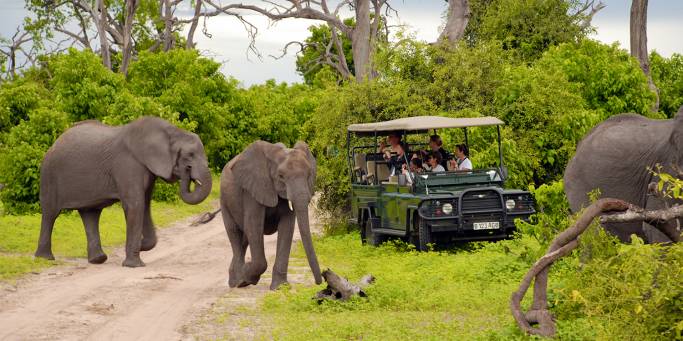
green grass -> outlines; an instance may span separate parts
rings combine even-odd
[[[0,280],[12,280],[24,274],[59,263],[33,258],[39,235],[41,218],[40,214],[30,214],[32,215],[14,216],[10,215],[0,216]],[[58,261],[67,258],[87,258],[86,239],[83,223],[76,211],[62,213],[57,220],[53,229],[52,242],[53,253]],[[208,198],[198,205],[188,205],[181,201],[173,202],[152,202],[152,215],[155,225],[160,228],[166,227],[178,220],[213,209],[213,201],[219,197],[219,181],[217,176],[214,176],[212,191]],[[116,204],[103,210],[100,221],[100,233],[103,248],[106,252],[125,243],[125,217],[120,204]]]
[[[259,339],[298,340],[489,340],[531,339],[519,331],[510,313],[509,302],[511,293],[516,290],[522,277],[542,251],[538,242],[530,236],[494,243],[470,243],[463,248],[437,252],[420,253],[403,243],[388,243],[378,248],[360,245],[359,236],[355,233],[317,238],[315,245],[321,265],[355,282],[368,272],[376,277],[376,282],[367,288],[368,298],[355,298],[347,302],[325,301],[319,304],[312,298],[323,286],[294,285],[266,295],[260,305],[262,320],[269,321],[270,326],[260,329]],[[586,252],[586,246],[553,264],[549,280],[549,305],[557,319],[557,340],[600,340],[623,339],[659,340],[680,339],[683,328],[683,286],[680,281],[683,270],[683,244],[667,248],[636,243],[632,245],[613,244],[613,250],[581,265],[579,255]],[[300,264],[306,259],[300,244],[292,253],[292,262]],[[522,304],[528,307],[532,293],[531,288]],[[591,244],[589,235],[584,244]],[[658,288],[653,288],[655,277]]]
[[[311,298],[323,286],[309,287],[296,285],[267,295],[262,304],[262,310],[274,324],[271,336],[276,339],[300,340],[305,339],[423,340],[510,338],[521,337],[514,327],[508,306],[510,295],[528,268],[527,254],[539,245],[531,238],[497,243],[469,243],[470,250],[421,253],[408,249],[405,244],[390,244],[377,248],[361,246],[357,232],[347,235],[319,238],[315,245],[321,264],[354,281],[369,273],[376,277],[376,282],[367,288],[368,298],[356,298],[349,302],[324,301],[321,305]],[[304,254],[300,247],[293,252],[293,257],[304,258]]]

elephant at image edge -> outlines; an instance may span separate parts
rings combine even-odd
[[[268,269],[264,251],[264,236],[278,232],[276,256],[270,289],[274,290],[287,281],[287,271],[295,220],[297,221],[302,241],[316,284],[320,284],[322,280],[320,269],[313,246],[308,214],[308,206],[313,195],[316,176],[316,162],[307,145],[299,141],[291,150],[282,144],[274,144],[256,140],[224,167],[221,177],[221,209],[222,215],[233,253],[233,257],[229,268],[229,287],[244,286],[258,283],[260,276]],[[248,245],[252,261],[245,263],[245,254]]]
[[[212,180],[202,142],[196,134],[185,131],[158,117],[143,117],[126,125],[113,127],[94,121],[79,122],[60,136],[47,152],[41,166],[40,200],[42,213],[41,232],[35,256],[54,260],[51,248],[51,238],[54,222],[63,209],[77,209],[85,226],[89,262],[97,264],[105,262],[107,258],[101,247],[99,231],[99,220],[102,209],[120,200],[126,219],[126,257],[122,265],[130,267],[145,266],[140,257],[140,251],[150,250],[156,245],[157,239],[150,212],[150,203],[156,176],[170,182],[180,181],[180,195],[183,201],[189,204],[197,204],[204,200],[211,191]],[[194,190],[190,189],[190,183],[194,183]]]
[[[597,126],[578,144],[575,156],[569,162],[564,175],[564,186],[572,211],[577,212],[589,203],[588,193],[595,189],[600,189],[601,197],[621,199],[647,209],[661,209],[682,201],[659,198],[648,194],[648,184],[659,180],[648,169],[655,169],[658,164],[662,166],[662,171],[671,174],[677,174],[676,169],[683,169],[683,106],[673,119],[655,120],[634,114],[623,114],[611,117]],[[635,234],[650,243],[657,242],[680,241],[682,219],[675,219],[659,225],[655,228],[646,223],[622,223],[606,224],[605,228],[624,242],[630,241],[630,235]]]

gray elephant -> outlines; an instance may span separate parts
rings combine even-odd
[[[54,260],[51,248],[51,238],[54,222],[63,209],[77,209],[85,226],[89,262],[96,264],[105,262],[107,258],[101,247],[99,232],[99,220],[102,209],[120,201],[126,217],[126,257],[122,265],[130,267],[145,266],[140,257],[140,251],[150,250],[156,245],[157,239],[150,212],[150,202],[155,181],[158,176],[168,182],[180,181],[180,196],[187,204],[197,204],[204,200],[211,191],[212,180],[202,143],[196,134],[182,130],[162,119],[154,117],[144,117],[123,126],[112,127],[96,121],[86,121],[78,123],[61,135],[47,152],[41,166],[40,199],[42,213],[41,232],[35,256]],[[189,189],[194,182],[194,190]]]
[[[229,287],[241,287],[258,283],[260,276],[268,269],[264,251],[264,236],[278,232],[276,256],[270,288],[274,290],[287,281],[287,273],[291,242],[293,237],[295,218],[298,224],[303,244],[316,284],[320,284],[322,280],[321,273],[312,242],[308,213],[308,206],[313,194],[316,175],[316,162],[307,145],[299,141],[291,150],[282,144],[273,144],[262,141],[257,141],[248,146],[243,152],[234,158],[224,167],[221,177],[221,212],[233,252],[233,256],[229,269]],[[245,256],[247,245],[250,249],[251,261],[245,263]]]
[[[659,164],[664,172],[675,174],[675,169],[683,169],[683,106],[674,118],[666,120],[652,120],[636,114],[623,114],[611,117],[597,126],[578,144],[575,156],[569,162],[564,175],[564,186],[572,211],[576,212],[589,204],[588,193],[595,189],[600,189],[601,197],[621,199],[648,209],[661,209],[673,204],[674,200],[665,200],[657,196],[648,195],[648,187],[651,182],[658,181],[648,168],[653,169]],[[631,234],[635,234],[649,242],[680,241],[682,221],[679,219],[656,224],[656,228],[646,223],[629,223],[607,224],[605,228],[624,242],[629,242]]]

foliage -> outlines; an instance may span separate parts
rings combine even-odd
[[[62,112],[45,108],[40,108],[30,112],[27,120],[23,120],[17,125],[11,128],[4,138],[0,150],[0,182],[6,185],[0,193],[0,198],[3,202],[5,210],[10,213],[22,213],[33,210],[37,210],[39,198],[39,186],[40,180],[39,167],[44,154],[61,133],[68,127],[67,115]]]
[[[66,53],[45,58],[44,66],[29,71],[12,82],[0,85],[0,139],[4,153],[0,157],[0,182],[8,185],[0,194],[6,213],[20,213],[38,210],[39,167],[45,152],[64,129],[75,121],[95,119],[111,125],[123,125],[145,115],[161,117],[183,129],[197,133],[204,143],[211,168],[217,172],[247,145],[258,138],[293,145],[299,138],[303,126],[317,106],[316,92],[303,85],[277,84],[273,81],[246,89],[239,89],[237,80],[223,76],[218,62],[200,56],[196,50],[172,50],[166,53],[140,53],[137,60],[131,64],[127,78],[105,68],[94,52],[71,49]],[[178,185],[158,181],[152,199],[160,201],[177,201]]]
[[[667,117],[673,117],[683,105],[683,55],[675,53],[669,58],[664,58],[655,51],[650,54],[650,65],[652,78],[659,92],[659,97],[660,103],[659,110],[664,113]]]
[[[466,30],[466,38],[472,45],[483,41],[496,40],[502,42],[503,48],[510,51],[517,57],[525,61],[531,61],[539,57],[549,47],[563,43],[576,41],[582,38],[588,33],[588,29],[581,26],[582,16],[569,13],[576,7],[576,1],[558,0],[481,0],[472,2],[472,22]]]
[[[577,43],[567,43],[548,50],[537,63],[534,67],[551,72],[561,71],[566,77],[568,81],[577,86],[575,92],[585,99],[587,108],[594,109],[607,116],[628,112],[634,112],[644,115],[648,115],[655,100],[655,94],[649,90],[647,79],[641,69],[637,60],[629,55],[627,51],[619,48],[617,44],[608,45],[589,39],[585,39]]]
[[[531,216],[529,222],[519,221],[516,222],[519,232],[523,235],[531,236],[538,240],[545,249],[556,235],[566,229],[570,224],[570,214],[569,204],[565,195],[563,181],[559,180],[551,183],[541,185],[537,188],[531,184],[528,189],[534,197],[537,213]]]
[[[303,77],[306,84],[312,85],[316,77],[321,70],[327,70],[333,72],[339,81],[341,76],[330,66],[319,61],[326,53],[326,49],[331,39],[331,31],[329,25],[323,24],[309,26],[308,30],[311,35],[304,40],[304,45],[296,60],[296,71]],[[351,46],[351,41],[346,35],[342,34],[339,37],[341,41],[343,52],[350,72],[355,75],[353,60],[353,56]],[[350,27],[355,27],[355,21],[352,17],[344,20],[344,24]],[[333,45],[328,52],[336,56],[338,52],[337,46]]]
[[[580,266],[577,262],[572,272],[566,274],[549,292],[549,298],[558,321],[566,321],[559,326],[572,324],[574,333],[589,332],[597,338],[670,340],[681,339],[683,330],[683,285],[680,280],[683,275],[683,244],[679,243],[667,246],[653,245],[644,245],[642,241],[636,237],[631,244],[619,244],[594,226],[592,235],[594,240],[602,239],[601,244],[611,246],[612,251],[592,255],[592,259]],[[592,233],[590,229],[584,235]]]

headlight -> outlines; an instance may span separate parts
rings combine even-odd
[[[448,215],[452,213],[453,211],[453,206],[449,203],[447,203],[442,206],[442,211],[443,213]]]
[[[507,199],[505,203],[507,210],[511,210],[515,208],[516,204],[516,202],[512,199]]]

